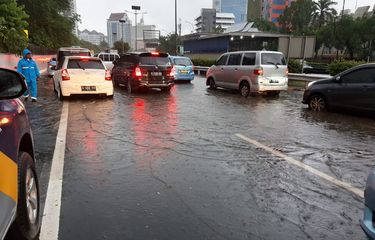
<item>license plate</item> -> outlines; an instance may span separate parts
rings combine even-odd
[[[277,80],[270,80],[270,83],[279,83],[279,81]]]
[[[81,86],[81,90],[84,91],[96,91],[96,86]]]
[[[151,72],[150,75],[154,77],[158,77],[162,76],[162,72]]]
[[[188,74],[188,70],[181,70],[180,73],[184,74]]]

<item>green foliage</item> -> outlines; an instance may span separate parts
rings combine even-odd
[[[356,61],[334,61],[328,65],[328,71],[330,75],[334,76],[340,73],[353,67],[357,66],[361,64],[364,64],[364,62]]]
[[[170,34],[166,36],[160,36],[159,40],[160,44],[158,48],[157,49],[158,51],[168,53],[172,55],[175,55],[176,49],[175,42],[176,44],[176,35],[174,34]],[[180,42],[180,40],[177,35],[177,42]]]
[[[121,41],[116,41],[114,44],[114,45],[113,49],[117,50],[119,54],[123,54],[129,51],[130,49],[130,47],[128,43]]]
[[[319,28],[328,22],[332,22],[337,14],[337,12],[332,6],[332,5],[336,5],[338,3],[330,0],[319,0],[316,2],[314,2],[314,8],[313,19],[314,25],[318,27]]]
[[[224,29],[220,26],[222,25],[218,25],[218,26],[214,28],[214,33],[223,33],[224,31]]]
[[[24,5],[26,13],[30,16],[29,21],[29,37],[31,43],[37,46],[42,46],[47,49],[51,50],[55,50],[63,46],[72,46],[76,40],[73,31],[75,24],[79,19],[79,15],[71,15],[70,12],[71,9],[70,0],[18,0],[19,5]]]
[[[290,73],[301,73],[302,71],[302,64],[297,60],[291,59],[290,61],[289,59],[288,65],[288,69]]]
[[[103,41],[102,41],[99,46],[99,47],[101,51],[105,51],[105,50],[109,49],[109,44],[107,42]]]
[[[196,66],[210,67],[216,63],[216,60],[212,59],[204,58],[195,58],[191,59],[195,67]]]
[[[273,23],[262,18],[254,21],[255,26],[261,31],[268,32],[277,32],[278,30],[274,24]]]
[[[20,54],[23,49],[27,46],[28,40],[24,30],[26,30],[28,25],[26,21],[28,15],[24,11],[22,6],[19,6],[15,0],[4,0],[0,2],[0,52],[16,53]]]
[[[298,0],[291,3],[290,7],[287,7],[282,15],[280,16],[279,21],[283,31],[286,33],[290,33],[298,35],[307,34],[312,33],[311,23],[312,23],[313,12],[315,11],[315,6],[313,0]]]

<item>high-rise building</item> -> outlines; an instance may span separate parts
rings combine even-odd
[[[80,40],[83,40],[91,43],[95,45],[100,45],[100,43],[106,40],[106,39],[105,35],[94,30],[92,31],[90,31],[86,29],[82,31],[78,31],[78,36]]]
[[[159,35],[160,35],[158,31],[156,31],[156,26],[154,25],[145,25],[144,22],[143,17],[137,25],[137,49],[139,49],[143,50],[148,48],[146,43],[151,40],[155,41],[159,41]],[[132,26],[132,32],[131,36],[132,38],[131,42],[131,46],[134,50],[135,48],[135,31],[136,26]]]
[[[279,16],[283,14],[286,7],[290,6],[291,2],[293,2],[293,0],[263,0],[263,18],[273,23],[277,26],[279,25]]]
[[[236,23],[245,22],[247,21],[248,0],[213,0],[213,8],[218,12],[229,13],[233,13],[235,17],[235,21]]]
[[[215,32],[215,29],[220,28],[224,30],[225,30],[230,26],[231,26],[236,23],[235,22],[235,17],[233,13],[216,12],[216,9],[212,8],[212,9],[203,8],[202,10],[201,8],[201,15],[195,19],[196,23],[196,31],[199,32]]]
[[[107,21],[107,25],[108,41],[110,47],[113,47],[114,43],[118,41],[123,41],[127,43],[131,46],[131,38],[132,40],[131,34],[132,24],[126,13],[112,13]]]

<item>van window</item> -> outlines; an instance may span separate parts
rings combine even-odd
[[[67,66],[68,69],[105,69],[104,66],[101,61],[97,60],[83,59],[70,59]]]
[[[285,59],[283,55],[278,53],[262,53],[261,56],[261,64],[264,65],[286,65],[286,63]]]
[[[216,65],[220,66],[221,65],[226,65],[228,57],[228,55],[223,55],[222,57],[217,60]]]
[[[242,65],[251,66],[255,65],[256,63],[256,53],[245,53],[243,58]]]
[[[110,55],[109,56],[109,61],[113,62],[114,60],[114,55],[112,54]]]
[[[117,55],[115,55],[115,61],[119,59],[120,57]]]
[[[104,60],[104,55],[102,54],[100,54],[99,57],[103,62]]]
[[[228,64],[226,65],[240,65],[241,61],[242,54],[231,54],[229,58]]]

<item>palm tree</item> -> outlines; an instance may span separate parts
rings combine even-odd
[[[313,18],[314,22],[318,27],[319,28],[324,25],[327,21],[330,21],[331,22],[337,14],[337,12],[332,6],[332,5],[336,5],[338,3],[330,0],[319,0],[316,2],[314,2],[314,6],[315,10],[313,14]]]

